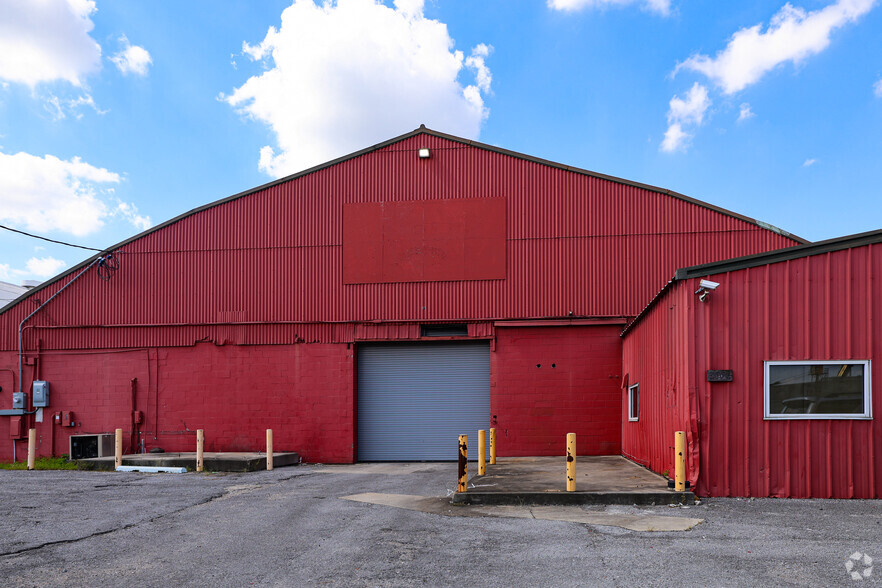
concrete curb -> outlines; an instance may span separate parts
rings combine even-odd
[[[226,472],[252,472],[266,469],[266,456],[257,453],[249,454],[204,454],[204,467],[205,471]],[[168,453],[166,454],[143,454],[123,456],[122,465],[127,466],[170,467],[184,467],[191,471],[196,471],[196,458],[195,453]],[[115,471],[114,457],[76,460],[77,465],[79,470]],[[299,453],[294,452],[277,453],[273,452],[273,464],[275,468],[299,464],[300,459]]]
[[[469,491],[453,493],[452,500],[453,504],[486,505],[630,505],[694,504],[696,495],[692,492],[570,492],[478,492]]]

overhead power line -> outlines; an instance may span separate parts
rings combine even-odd
[[[104,250],[73,244],[36,235],[2,225],[0,225],[0,228],[19,234],[53,243],[81,249],[99,252],[103,252]]]

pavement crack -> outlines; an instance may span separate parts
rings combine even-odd
[[[227,494],[226,490],[223,492],[214,494],[196,503],[187,505],[181,508],[154,516],[148,519],[133,522],[116,528],[99,531],[80,537],[46,542],[36,545],[12,551],[0,553],[0,557],[7,557],[35,551],[48,547],[66,544],[71,544],[120,531],[124,531],[145,523],[150,523],[168,516],[178,514],[191,508],[207,504],[222,497]]]

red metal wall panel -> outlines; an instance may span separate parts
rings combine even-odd
[[[621,326],[591,327],[538,327],[498,328],[495,352],[491,354],[491,414],[494,419],[498,437],[498,455],[505,456],[565,455],[567,433],[576,432],[578,455],[618,455],[621,450],[621,397],[619,391],[621,376]]]
[[[409,282],[425,282],[504,279],[506,275],[505,198],[464,198],[399,202],[343,203],[343,280],[345,284]]]
[[[125,452],[130,452],[131,413],[132,407],[131,378],[138,378],[136,408],[144,413],[143,436],[147,449],[160,446],[167,451],[195,451],[195,429],[205,429],[205,451],[265,451],[266,428],[273,428],[275,451],[297,450],[307,462],[352,462],[354,458],[354,352],[345,345],[314,344],[261,346],[216,346],[207,342],[188,348],[41,354],[39,376],[52,382],[51,404],[42,423],[33,424],[38,433],[38,455],[67,453],[70,434],[111,433],[117,428],[124,428]],[[75,428],[54,426],[50,415],[59,410],[74,411]],[[12,460],[12,442],[0,443],[0,461]],[[9,418],[0,419],[0,436],[8,439]],[[13,364],[14,354],[0,354],[1,364]],[[33,378],[32,365],[25,368],[26,390]],[[18,457],[26,456],[26,442],[19,442]]]
[[[187,325],[219,322],[218,316],[244,317],[242,321],[266,324],[377,321],[480,320],[511,318],[634,316],[679,267],[793,245],[796,241],[741,219],[662,193],[570,171],[430,135],[418,135],[317,171],[202,210],[120,247],[120,269],[108,283],[89,272],[28,323],[38,325],[118,325],[111,335],[103,330],[78,336],[79,346],[142,346],[144,332],[124,325]],[[343,284],[343,209],[345,204],[505,198],[507,278],[503,280]],[[68,276],[0,315],[0,349],[15,349],[18,324],[25,315],[65,284]],[[192,344],[179,328],[163,327],[151,335],[160,345]],[[295,328],[275,332],[283,342],[294,343]],[[430,160],[419,160],[415,150],[426,145],[433,150]],[[47,334],[46,346],[59,347]]]
[[[622,454],[631,459],[659,473],[666,472],[673,479],[674,463],[674,433],[681,430],[687,432],[687,446],[692,450],[687,455],[687,479],[694,485],[698,476],[698,452],[694,443],[697,438],[697,419],[693,418],[694,404],[691,398],[689,340],[688,290],[676,282],[663,300],[628,333],[623,342],[623,370],[625,377],[620,393],[623,403],[620,418],[622,425]],[[628,387],[639,383],[639,417],[637,421],[628,421]]]
[[[697,493],[712,496],[766,496],[808,498],[880,498],[882,485],[882,469],[876,457],[882,455],[882,429],[877,422],[882,410],[882,354],[882,299],[878,292],[878,276],[882,275],[882,245],[874,244],[708,276],[721,284],[702,304],[694,294],[698,279],[676,282],[624,338],[624,364],[632,379],[643,378],[657,382],[654,386],[686,388],[691,397],[688,428],[694,434],[689,446],[690,458],[699,461],[689,468],[691,480],[697,474]],[[764,420],[764,362],[787,360],[871,360],[872,420]],[[670,407],[659,403],[646,403],[641,420],[646,422],[642,429],[625,426],[623,446],[658,471],[671,468],[664,454],[670,452],[664,445],[671,429],[683,422],[684,409],[678,405],[678,418],[671,423]],[[727,383],[707,383],[707,369],[732,369],[735,380]],[[663,453],[660,458],[655,456],[658,446]]]
[[[740,496],[751,495],[793,497],[880,498],[882,471],[876,456],[882,456],[882,431],[877,421],[882,412],[880,369],[872,369],[873,420],[763,420],[763,362],[778,360],[871,360],[873,368],[882,368],[882,322],[882,301],[874,278],[882,275],[882,245],[870,245],[712,276],[721,285],[708,302],[694,307],[695,348],[694,377],[702,415],[712,424],[703,435],[701,445],[702,491],[711,495]],[[705,382],[703,369],[734,369],[735,382],[723,384]]]

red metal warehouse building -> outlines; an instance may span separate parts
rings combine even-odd
[[[69,436],[127,430],[126,452],[161,447],[174,452],[193,448],[196,428],[205,429],[207,451],[258,450],[266,428],[274,429],[276,449],[299,451],[307,461],[450,459],[456,434],[496,426],[501,456],[558,455],[566,432],[577,432],[581,454],[619,454],[631,447],[623,401],[623,350],[622,332],[678,269],[805,244],[804,240],[768,225],[670,191],[561,165],[422,128],[328,163],[188,212],[111,248],[112,264],[94,257],[0,309],[0,384],[3,403],[12,405],[12,390],[25,392],[22,408],[4,408],[0,423],[0,459],[9,459],[30,426],[37,429],[40,454],[67,452]],[[34,407],[33,381],[49,382],[49,396]],[[730,492],[765,492],[765,488],[741,487]],[[658,452],[672,445],[660,434]],[[662,461],[643,460],[658,470]]]

